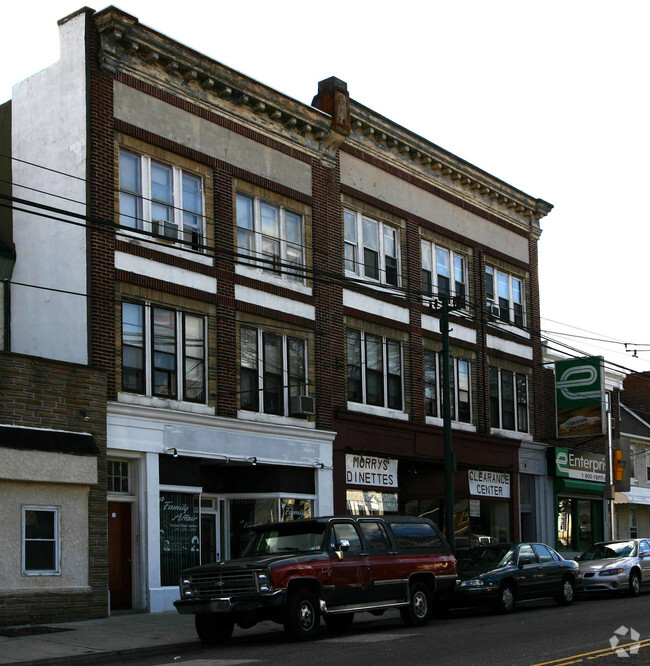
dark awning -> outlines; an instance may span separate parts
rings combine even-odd
[[[99,450],[92,435],[88,433],[78,433],[14,426],[0,425],[0,447],[24,450],[34,450],[82,455],[98,455]]]

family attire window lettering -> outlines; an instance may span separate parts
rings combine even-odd
[[[486,285],[487,305],[489,312],[505,323],[511,323],[518,327],[524,327],[524,297],[523,280],[514,276],[510,275],[491,267],[486,267]]]
[[[120,226],[147,232],[197,250],[201,250],[204,242],[204,198],[202,178],[178,168],[126,150],[120,150],[119,166],[120,206]]]
[[[400,286],[400,252],[399,233],[396,228],[349,210],[344,210],[344,217],[345,269],[347,274],[361,277],[384,284],[395,286]]]
[[[491,427],[500,429],[522,432],[529,432],[528,401],[528,380],[527,375],[497,368],[490,366],[489,371],[490,415]]]
[[[205,318],[173,310],[148,305],[126,302],[122,306],[122,391],[140,393],[160,397],[202,403],[206,400],[206,365]]]
[[[354,329],[347,329],[348,401],[400,410],[403,409],[402,365],[402,348],[400,342]]]
[[[283,416],[301,416],[297,413],[293,413],[291,398],[308,395],[307,358],[307,340],[247,327],[240,327],[240,409]]]
[[[466,261],[463,256],[428,241],[422,240],[421,245],[422,275],[422,290],[425,297],[455,297],[457,301],[457,307],[465,307],[466,283]]]
[[[304,281],[305,266],[304,245],[304,225],[302,216],[283,207],[271,204],[260,199],[238,194],[236,198],[236,210],[238,249],[239,254],[256,259],[251,264],[280,275],[288,280]]]
[[[450,369],[449,376],[450,382],[451,414],[452,420],[471,424],[471,365],[468,360],[450,357]],[[424,375],[425,412],[427,416],[442,417],[442,397],[443,393],[442,378],[442,355],[434,351],[425,349],[423,353]]]

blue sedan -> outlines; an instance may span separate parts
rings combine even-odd
[[[471,549],[457,555],[459,575],[461,582],[457,597],[457,604],[464,605],[494,604],[502,613],[513,612],[517,601],[549,597],[554,598],[561,605],[573,604],[577,589],[581,588],[581,578],[578,564],[572,560],[566,560],[546,544],[526,542],[517,544],[509,543],[492,544]]]

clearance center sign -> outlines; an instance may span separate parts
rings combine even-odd
[[[602,357],[586,357],[555,362],[557,429],[557,435],[559,439],[603,434],[605,420],[603,416],[604,402],[604,378]]]

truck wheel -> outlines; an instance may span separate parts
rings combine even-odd
[[[195,615],[195,627],[200,640],[207,645],[217,645],[228,641],[232,635],[234,627],[234,623],[231,619],[220,616],[215,613],[200,613]]]
[[[424,626],[429,621],[431,610],[431,604],[432,600],[430,591],[423,583],[417,583],[410,589],[410,595],[409,606],[400,609],[401,618],[407,626]]]
[[[320,613],[318,601],[315,595],[310,591],[306,589],[300,589],[291,595],[287,606],[284,623],[284,628],[287,634],[295,640],[304,641],[314,639],[318,634],[320,619]]]

